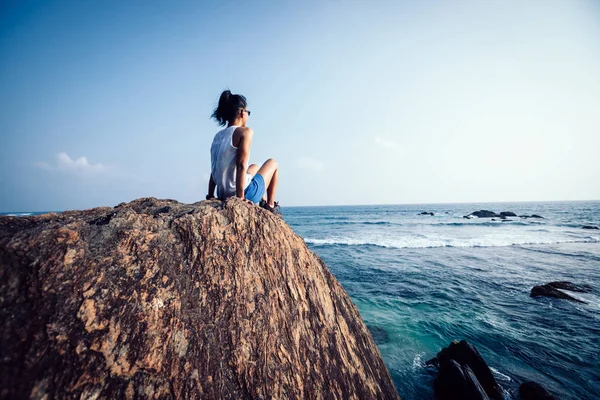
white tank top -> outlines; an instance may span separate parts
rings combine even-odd
[[[222,200],[236,195],[237,152],[238,148],[233,146],[233,134],[237,126],[230,126],[216,133],[211,146],[211,173],[214,181],[217,187],[217,197]],[[246,174],[244,189],[248,186],[252,178],[252,174]],[[249,167],[246,164],[246,169]]]

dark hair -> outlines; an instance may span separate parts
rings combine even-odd
[[[228,90],[224,90],[220,96],[218,105],[212,113],[211,118],[214,118],[220,125],[224,125],[235,118],[240,109],[246,108],[247,104],[246,98],[242,95],[237,94],[233,94]]]

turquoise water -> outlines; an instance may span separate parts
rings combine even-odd
[[[562,399],[600,399],[600,231],[581,229],[585,225],[600,226],[600,202],[569,202],[565,203],[527,203],[338,207],[301,207],[284,209],[285,219],[291,226],[325,262],[349,294],[372,332],[400,395],[404,400],[433,398],[432,383],[436,373],[423,364],[454,339],[466,339],[477,347],[490,366],[508,399],[517,399],[518,384],[526,380],[535,380]],[[593,285],[594,292],[573,295],[588,302],[584,304],[549,298],[529,298],[532,286],[557,280],[565,280]],[[544,219],[511,218],[508,222],[462,218],[467,214],[480,209],[542,215]],[[435,216],[417,216],[420,211],[433,211]]]

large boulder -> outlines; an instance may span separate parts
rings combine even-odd
[[[448,347],[441,350],[434,359],[427,361],[427,365],[438,367],[438,373],[434,381],[434,391],[437,400],[446,400],[462,399],[469,400],[485,400],[490,399],[503,400],[502,390],[496,381],[490,369],[476,348],[464,340],[452,342]]]
[[[0,398],[114,398],[249,399],[268,398],[395,399],[399,398],[373,339],[349,297],[324,264],[279,217],[235,198],[224,202],[214,200],[188,205],[169,200],[141,199],[112,208],[100,208],[31,217],[0,217],[0,313],[2,358],[0,362]]]

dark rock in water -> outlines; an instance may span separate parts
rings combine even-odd
[[[500,222],[509,222],[513,220],[508,219],[504,219]]]
[[[555,400],[555,397],[551,395],[548,391],[539,384],[530,380],[529,382],[522,383],[519,387],[519,392],[521,400]]]
[[[596,230],[600,229],[599,227],[586,225],[587,226],[583,226],[582,229],[587,229]]]
[[[434,213],[432,212],[422,212],[417,215],[427,215],[434,216]]]
[[[383,328],[377,326],[367,325],[367,327],[371,333],[372,336],[376,344],[385,344],[385,343],[389,342],[389,336],[386,330]]]
[[[517,217],[517,215],[513,212],[509,212],[505,211],[500,213],[501,216],[510,217]]]
[[[572,283],[567,281],[558,281],[554,282],[551,282],[547,284],[552,287],[557,289],[561,289],[570,291],[587,293],[592,291],[592,287],[590,285],[582,284],[581,285]]]
[[[462,217],[466,219],[470,219],[473,218],[469,215],[465,216]]]
[[[570,295],[563,292],[548,284],[536,286],[531,289],[530,297],[536,297],[540,296],[551,297],[569,300],[581,303],[585,303],[585,302],[575,298]]]
[[[481,211],[477,211],[470,214],[468,215],[472,215],[475,216],[479,218],[489,218],[500,217],[500,215],[499,215],[494,212],[486,210],[479,210]]]
[[[497,221],[497,220],[493,218],[493,219],[490,220],[492,221]]]
[[[234,197],[224,202],[213,200],[190,204],[144,198],[119,206],[18,218],[0,217],[0,399],[46,398],[53,399],[97,398],[106,399],[158,398],[185,399],[331,398],[398,399],[398,394],[376,346],[352,301],[330,271],[280,217]]]
[[[503,400],[502,391],[484,360],[476,349],[463,339],[461,342],[455,341],[438,353],[437,360],[439,367],[438,374],[434,382],[435,397],[440,400],[459,399],[484,399]],[[435,365],[434,359],[428,361],[429,365]]]
[[[435,367],[433,368],[439,369],[439,361],[437,357],[435,357],[425,362],[425,365],[428,366]]]
[[[532,218],[544,219],[545,218],[539,215],[534,214],[529,217]]]
[[[473,372],[468,365],[463,365],[463,371],[467,382],[468,392],[469,396],[466,398],[473,399],[490,400],[490,399]]]

